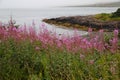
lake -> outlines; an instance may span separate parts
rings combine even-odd
[[[118,7],[51,7],[53,8],[35,9],[0,9],[0,21],[4,22],[2,23],[7,23],[9,21],[11,14],[14,21],[15,20],[17,24],[21,25],[28,24],[26,25],[31,25],[33,21],[35,22],[36,26],[36,28],[39,28],[39,25],[43,23],[42,20],[42,19],[47,18],[52,18],[64,16],[74,16],[78,15],[82,16],[87,15],[91,15],[101,13],[109,13],[114,12],[116,11]],[[67,33],[72,34],[74,31],[73,30],[60,28],[56,26],[47,24],[45,22],[45,24],[49,30],[53,30],[53,29],[57,32],[55,33],[62,34],[67,34],[65,33],[69,34]],[[88,32],[83,31],[79,31],[80,34],[83,35],[87,33]]]

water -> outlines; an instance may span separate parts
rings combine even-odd
[[[57,8],[53,8],[37,9],[0,9],[0,21],[4,22],[2,23],[7,23],[10,18],[11,14],[14,20],[15,20],[17,24],[22,25],[25,23],[26,24],[31,26],[33,19],[36,25],[36,28],[39,28],[39,26],[42,22],[43,24],[42,19],[48,18],[52,18],[64,16],[71,16],[82,15],[80,16],[85,15],[91,15],[101,13],[108,13],[115,12],[117,9],[117,7],[55,7]],[[69,29],[65,29],[59,28],[53,25],[46,24],[46,25],[49,30],[53,30],[53,29],[59,34],[63,34],[67,33],[71,34],[75,31]],[[82,35],[83,33],[83,35],[87,33],[84,31],[80,31],[78,32]]]

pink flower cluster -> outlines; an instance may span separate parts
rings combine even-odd
[[[97,35],[93,34],[92,29],[89,29],[88,33],[88,37],[83,37],[78,34],[76,30],[73,37],[67,36],[69,37],[63,36],[65,35],[59,36],[55,33],[57,32],[50,33],[52,32],[48,31],[44,24],[41,25],[39,32],[36,32],[35,27],[35,23],[32,24],[34,25],[28,28],[26,28],[26,25],[25,25],[21,27],[17,28],[14,26],[10,26],[8,27],[0,25],[0,40],[1,42],[8,39],[8,38],[12,38],[19,42],[20,41],[29,39],[31,42],[31,43],[35,41],[40,41],[42,45],[42,47],[47,48],[51,46],[52,47],[54,46],[62,50],[65,50],[76,53],[80,52],[85,53],[91,53],[96,50],[100,52],[104,52],[105,50],[112,51],[110,52],[115,53],[118,49],[118,30],[114,30],[114,35],[113,39],[110,40],[110,43],[105,42],[104,37],[104,32],[105,31],[101,30],[95,34]],[[36,50],[39,50],[39,47],[36,47]],[[109,49],[106,49],[106,45],[107,47]]]
[[[111,47],[110,51],[113,53],[115,53],[117,51],[118,47],[118,32],[119,34],[118,30],[114,30],[113,34],[114,32],[114,36],[112,40],[110,40]]]

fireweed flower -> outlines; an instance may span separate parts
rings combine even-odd
[[[91,39],[92,37],[92,28],[89,28],[88,30],[88,34]]]
[[[39,26],[42,28],[46,28],[45,24],[43,23]]]
[[[92,32],[92,28],[90,28],[89,27],[88,32]]]
[[[82,54],[80,54],[80,59],[84,59],[86,57]]]
[[[36,45],[35,50],[39,50],[41,49],[37,46]]]
[[[104,31],[102,30],[99,31],[99,34],[97,34],[93,35],[93,34],[87,36],[90,36],[90,38],[88,37],[84,37],[80,36],[78,32],[76,31],[78,30],[75,30],[74,35],[70,36],[62,35],[59,36],[55,34],[52,34],[47,28],[44,23],[41,25],[40,30],[39,32],[36,32],[36,30],[33,26],[34,26],[34,21],[32,26],[28,26],[27,27],[25,23],[24,26],[19,27],[21,28],[16,28],[9,25],[4,27],[3,28],[0,23],[0,27],[1,25],[0,30],[0,37],[1,41],[7,40],[8,38],[12,38],[16,40],[24,40],[29,39],[31,43],[32,43],[37,40],[41,41],[42,47],[47,48],[47,45],[51,46],[56,45],[55,47],[59,47],[61,49],[65,49],[72,52],[76,53],[80,51],[85,53],[87,52],[91,52],[92,54],[93,50],[96,50],[100,52],[105,51],[106,51],[106,49],[112,52],[113,53],[115,53],[118,49],[118,32],[119,34],[118,30],[114,30],[114,37],[110,40],[110,44],[105,45],[106,43],[104,39]],[[88,32],[92,33],[92,30],[93,29],[89,28]],[[40,49],[37,45],[35,48],[35,50],[39,50]],[[83,57],[81,54],[81,58]]]
[[[100,30],[99,31],[99,37],[100,41],[104,42],[104,30],[102,29]]]
[[[94,64],[94,60],[89,60],[89,64],[93,65]]]
[[[118,30],[114,30],[113,34],[114,32],[114,37],[118,37],[119,30],[118,32]]]
[[[114,32],[114,36],[112,40],[110,40],[111,47],[110,51],[113,53],[115,53],[117,51],[118,47],[118,32],[119,34],[118,30],[114,30],[113,34]]]
[[[116,38],[113,38],[113,40],[110,40],[111,46],[110,52],[111,51],[113,53],[115,53],[118,47],[118,43],[117,45],[118,41]]]
[[[117,73],[116,72],[116,70],[114,66],[111,66],[110,68],[110,72],[113,74]]]

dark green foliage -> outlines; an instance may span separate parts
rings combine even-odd
[[[116,12],[112,13],[112,16],[110,17],[120,17],[120,8],[118,8]]]
[[[118,35],[119,39],[120,37],[120,32]]]

